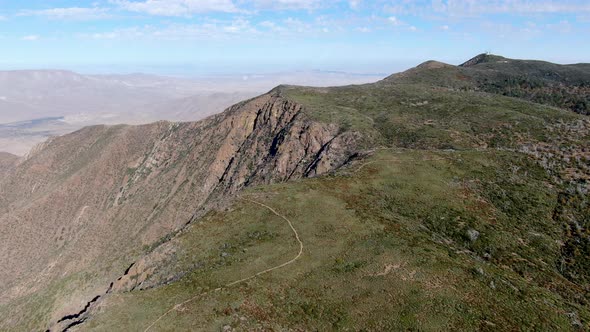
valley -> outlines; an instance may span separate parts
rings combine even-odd
[[[338,85],[369,82],[383,78],[378,74],[359,74],[340,72],[306,71],[237,75],[222,74],[193,77],[172,77],[143,74],[109,75],[82,74],[63,70],[15,70],[0,72],[0,151],[24,156],[35,146],[51,137],[73,132],[86,126],[128,124],[135,125],[146,124],[158,121],[197,121],[222,111],[233,104],[259,95],[282,83],[321,85]]]

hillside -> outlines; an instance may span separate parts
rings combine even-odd
[[[385,80],[388,81],[432,84],[455,88],[460,90],[481,91],[529,100],[535,102],[572,110],[577,113],[586,115],[590,114],[590,66],[586,64],[560,65],[542,61],[508,59],[500,56],[484,54],[480,54],[459,66],[444,65],[433,68],[427,63],[405,73],[393,75]]]
[[[246,184],[258,184],[324,173],[347,159],[349,146],[354,147],[354,136],[345,135],[335,138],[337,127],[309,122],[301,113],[300,107],[281,98],[268,94],[238,105],[224,113],[201,122],[177,124],[162,122],[141,126],[90,127],[69,135],[56,138],[35,149],[0,185],[2,200],[0,223],[2,230],[0,249],[4,269],[0,272],[2,317],[9,317],[1,326],[10,328],[14,322],[24,323],[27,329],[40,329],[39,325],[74,312],[91,294],[105,292],[108,285],[137,258],[205,210],[223,204],[223,200]],[[298,139],[288,139],[296,134]]]
[[[584,115],[531,101],[483,92],[472,79],[457,79],[456,73],[479,73],[486,63],[479,60],[460,67],[431,62],[373,84],[331,88],[281,86],[202,121],[190,123],[160,122],[142,126],[93,126],[39,145],[25,160],[6,157],[5,175],[0,181],[0,265],[0,330],[96,330],[100,331],[223,330],[586,330],[590,325],[590,249],[588,197],[590,174],[590,120]]]
[[[9,153],[4,152],[0,152],[0,176],[3,176],[10,171],[15,167],[18,161],[18,156],[13,155]]]

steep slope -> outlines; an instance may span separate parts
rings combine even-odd
[[[20,157],[4,152],[0,152],[0,178],[2,178],[15,167],[19,158]]]
[[[13,155],[9,153],[4,152],[0,152],[0,168],[2,169],[6,169],[11,165],[18,160],[18,156]]]
[[[268,183],[325,173],[346,162],[355,148],[354,133],[340,133],[337,126],[312,122],[301,111],[301,107],[272,93],[234,106],[222,114],[197,123],[172,123],[162,122],[141,126],[90,127],[69,135],[56,138],[35,149],[2,183],[0,190],[2,198],[0,248],[2,269],[1,273],[1,329],[40,329],[84,308],[87,301],[107,291],[109,285],[138,257],[212,206],[221,206],[227,196],[236,192],[246,185]]]

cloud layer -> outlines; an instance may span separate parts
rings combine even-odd
[[[53,19],[65,19],[82,20],[103,19],[109,17],[109,9],[105,8],[91,7],[87,8],[79,7],[71,7],[67,8],[56,8],[37,10],[22,10],[16,15],[21,16],[34,16],[45,17]]]
[[[114,62],[121,56],[133,61],[137,54],[167,59],[168,54],[162,48],[162,42],[177,49],[173,55],[184,60],[197,56],[216,58],[219,52],[226,57],[240,57],[244,49],[250,50],[250,57],[283,58],[299,54],[318,59],[336,57],[356,60],[356,52],[366,53],[367,59],[393,57],[414,57],[443,50],[448,53],[458,53],[462,49],[474,49],[478,52],[489,49],[521,49],[530,52],[549,49],[564,53],[569,49],[577,48],[576,54],[590,54],[583,36],[590,35],[590,3],[586,0],[492,0],[486,1],[466,0],[182,0],[81,0],[71,7],[51,7],[49,1],[35,2],[11,2],[0,10],[0,26],[5,25],[2,36],[3,43],[15,43],[9,48],[16,58],[36,56],[33,47],[40,47],[51,42],[57,45],[53,51],[57,60],[65,56],[60,50],[71,48],[69,53],[86,61],[87,57],[97,57],[99,62],[104,60],[90,51],[111,55]],[[82,42],[88,50],[79,47]],[[38,40],[40,43],[23,43]]]
[[[237,12],[237,8],[231,0],[151,0],[136,2],[138,1],[118,0],[111,0],[110,3],[115,5],[124,10],[152,15],[165,16],[189,16],[194,14],[198,14],[210,12],[226,12],[230,13]]]

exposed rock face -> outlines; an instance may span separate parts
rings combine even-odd
[[[218,205],[245,186],[323,174],[341,166],[356,152],[358,135],[351,132],[341,132],[338,126],[314,122],[307,117],[301,106],[281,96],[279,89],[271,93],[234,106],[223,113],[195,123],[174,123],[162,122],[141,126],[90,127],[69,135],[58,137],[39,147],[10,172],[0,183],[0,265],[4,266],[0,273],[0,329],[34,329],[47,328],[62,318],[78,312],[97,296],[111,290],[111,283],[121,277],[126,267],[140,258],[147,249],[172,232],[180,229],[196,215]],[[140,259],[126,274],[134,276],[134,282],[141,284],[143,275],[150,267]],[[25,312],[42,312],[39,320],[47,322],[47,326],[34,325]],[[123,276],[115,285],[115,290],[134,288]],[[73,322],[64,319],[51,330],[62,329]]]
[[[247,184],[267,183],[323,174],[340,166],[355,152],[357,136],[353,133],[339,133],[338,126],[311,122],[302,111],[301,106],[278,96],[267,95],[245,107],[254,108],[245,113],[242,109],[224,122],[223,126],[230,126],[228,134],[217,154],[216,158],[210,169],[211,173],[218,175],[219,182],[224,184],[222,191],[233,192]]]
[[[148,289],[153,287],[180,279],[184,274],[169,275],[166,271],[159,271],[158,269],[170,261],[174,256],[175,247],[170,241],[160,246],[150,253],[141,258],[132,265],[118,278],[113,283],[110,291],[115,293],[126,292],[138,289],[139,290]],[[196,265],[195,269],[199,267]]]

